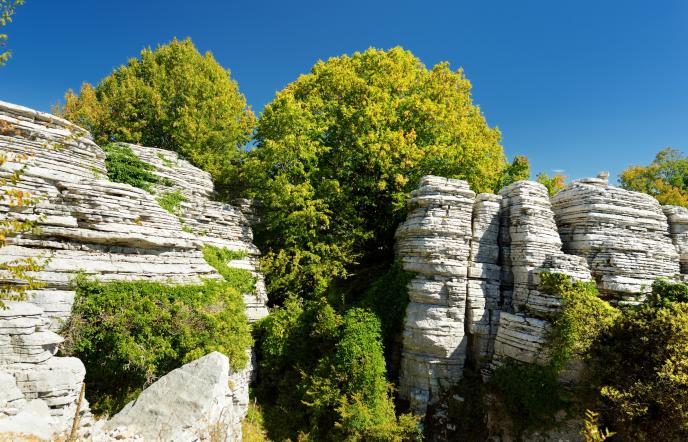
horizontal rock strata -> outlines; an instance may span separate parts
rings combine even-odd
[[[110,181],[107,177],[104,151],[93,142],[89,134],[63,119],[0,101],[0,151],[8,160],[0,170],[0,176],[7,177],[21,170],[21,179],[12,185],[14,189],[29,193],[36,202],[22,207],[12,207],[7,200],[0,201],[0,218],[36,222],[37,229],[8,238],[7,246],[0,248],[0,264],[33,257],[45,267],[32,275],[45,286],[28,293],[28,299],[35,308],[29,319],[12,319],[35,331],[7,338],[0,332],[0,373],[12,373],[23,396],[17,403],[26,403],[37,396],[48,402],[52,415],[66,415],[72,409],[83,378],[83,365],[74,358],[54,358],[51,353],[61,340],[55,333],[69,316],[75,295],[71,282],[78,270],[101,281],[122,280],[149,280],[173,283],[198,283],[205,278],[222,278],[203,258],[203,244],[210,244],[245,253],[227,265],[252,271],[257,279],[256,292],[244,294],[249,319],[254,322],[267,314],[264,283],[256,268],[259,251],[252,243],[252,233],[244,214],[230,205],[211,200],[214,194],[211,177],[169,151],[132,145],[132,150],[144,161],[153,165],[163,184],[154,187],[152,193],[131,186]],[[248,398],[249,371],[233,374],[235,416],[245,415]],[[180,191],[185,198],[179,214],[166,212],[156,200],[165,192]]]
[[[568,253],[584,257],[602,294],[611,298],[628,301],[636,299],[638,293],[647,292],[656,277],[672,277],[680,272],[679,256],[670,236],[667,218],[657,200],[648,195],[629,191],[608,185],[606,181],[598,178],[581,180],[573,183],[553,197],[552,203],[564,249]],[[675,226],[680,230],[677,211]]]
[[[468,268],[471,234],[471,217],[475,195],[464,181],[429,176],[422,178],[419,189],[412,192],[407,220],[396,230],[397,252],[405,270],[417,273],[409,285],[409,302],[406,312],[400,375],[400,395],[410,401],[412,409],[419,413],[424,413],[427,404],[437,400],[442,389],[454,384],[461,378],[466,357],[467,341],[464,330]]]

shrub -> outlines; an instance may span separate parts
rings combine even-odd
[[[307,433],[315,440],[401,440],[416,433],[416,421],[408,416],[396,418],[390,388],[385,376],[386,371],[380,336],[380,324],[375,315],[363,309],[354,308],[340,315],[325,300],[305,302],[290,298],[283,307],[274,309],[269,316],[259,323],[260,347],[259,386],[257,392],[264,408],[266,427],[273,440],[296,439],[300,433]]]
[[[228,355],[233,370],[243,368],[247,362],[247,349],[253,343],[241,293],[227,281],[208,280],[199,285],[173,285],[144,281],[99,283],[81,276],[76,279],[76,295],[72,315],[63,332],[66,336],[63,353],[79,357],[85,364],[87,371],[88,398],[94,412],[113,414],[158,377],[186,363],[213,351],[218,351]]]
[[[685,293],[685,288],[666,282],[659,282],[653,286],[653,296],[662,303],[650,303],[636,307],[627,308],[608,333],[593,347],[595,375],[599,382],[602,408],[600,412],[605,422],[620,440],[688,440],[688,304],[669,300],[677,293]]]
[[[102,147],[106,154],[105,164],[108,178],[112,181],[120,183],[124,183],[150,192],[152,185],[160,182],[160,177],[153,173],[155,167],[139,159],[138,157],[129,146],[117,143],[106,144]]]
[[[206,262],[217,270],[223,277],[227,281],[234,287],[242,293],[249,293],[255,290],[255,278],[248,270],[233,268],[228,266],[228,262],[234,260],[246,257],[248,253],[241,251],[232,251],[226,248],[221,248],[210,245],[204,245],[203,250],[203,255]]]
[[[551,318],[552,324],[545,347],[548,356],[547,363],[540,365],[510,361],[496,369],[491,382],[492,391],[496,393],[512,418],[518,432],[542,428],[555,424],[554,417],[556,412],[569,406],[579,399],[560,384],[558,377],[561,371],[572,357],[588,359],[590,347],[611,328],[619,314],[618,310],[599,298],[594,282],[572,281],[568,275],[557,273],[541,273],[540,291],[560,297],[562,302],[561,311]]]

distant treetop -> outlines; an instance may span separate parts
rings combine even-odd
[[[174,40],[153,50],[149,48],[143,50],[139,58],[133,58],[115,70],[96,86],[84,83],[78,96],[71,90],[66,93],[64,106],[58,107],[55,111],[91,132],[98,143],[117,141],[141,144],[176,151],[195,165],[210,173],[219,187],[228,186],[236,172],[241,150],[250,139],[255,123],[255,116],[247,106],[245,97],[240,93],[237,83],[230,78],[230,72],[219,65],[210,52],[201,55],[189,38],[181,41]]]

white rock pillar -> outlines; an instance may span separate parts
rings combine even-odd
[[[416,277],[409,283],[409,304],[407,308],[404,329],[400,377],[400,395],[410,401],[411,408],[417,413],[425,414],[427,405],[437,400],[441,391],[461,380],[466,356],[467,340],[465,333],[465,319],[468,261],[470,250],[472,213],[475,194],[465,181],[428,176],[421,178],[420,188],[412,192],[407,220],[396,231],[397,252],[405,270],[416,273]]]

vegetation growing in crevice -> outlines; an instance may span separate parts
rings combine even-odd
[[[256,279],[249,271],[242,269],[230,267],[228,264],[229,261],[241,259],[247,256],[247,253],[243,251],[233,251],[226,248],[222,248],[210,245],[203,245],[203,256],[207,263],[217,270],[220,275],[234,287],[242,293],[250,293],[254,291]]]
[[[296,439],[300,433],[305,433],[314,440],[407,440],[416,438],[416,420],[408,415],[396,417],[390,387],[387,379],[380,332],[380,323],[374,314],[360,308],[352,308],[343,313],[337,313],[325,300],[304,302],[291,297],[283,307],[275,308],[269,316],[256,324],[260,342],[258,355],[260,363],[258,375],[260,380],[256,392],[264,412],[266,427],[272,440]]]
[[[182,194],[180,190],[170,191],[164,192],[157,197],[156,196],[156,200],[161,207],[171,214],[177,216],[181,216],[181,204],[187,201],[187,198]]]
[[[228,356],[233,369],[243,368],[248,361],[247,350],[253,343],[241,293],[231,282],[210,280],[200,284],[184,284],[176,285],[145,281],[96,282],[80,275],[75,281],[76,295],[71,318],[61,332],[67,337],[63,349],[63,354],[79,357],[86,367],[87,396],[93,410],[97,413],[113,414],[157,378],[184,364],[213,351],[218,351]]]
[[[108,178],[113,182],[124,183],[151,192],[153,185],[161,182],[161,178],[153,172],[156,167],[143,161],[134,153],[130,146],[119,143],[110,143],[102,146],[106,154],[105,164]]]
[[[552,324],[544,350],[548,361],[544,364],[528,364],[511,360],[496,369],[490,383],[491,390],[499,399],[514,422],[516,432],[520,434],[525,431],[551,427],[556,424],[554,415],[560,410],[567,410],[580,414],[584,411],[579,401],[587,392],[575,390],[560,383],[559,375],[573,357],[588,361],[590,346],[611,328],[619,314],[618,310],[599,298],[594,282],[572,281],[569,276],[557,273],[541,273],[540,291],[560,297],[562,302],[561,311],[551,318]]]
[[[158,151],[157,156],[161,161],[162,161],[165,166],[171,168],[175,166],[175,162],[174,162],[168,158],[163,154],[159,152]]]

